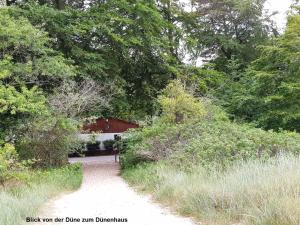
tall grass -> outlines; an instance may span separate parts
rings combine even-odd
[[[34,216],[37,212],[38,208],[50,198],[64,191],[69,191],[73,190],[77,188],[81,185],[82,177],[82,171],[81,166],[77,164],[73,164],[63,168],[46,170],[42,171],[33,171],[29,174],[25,174],[29,177],[29,184],[18,186],[20,187],[14,188],[4,189],[0,190],[0,225],[20,225],[25,224],[25,218],[29,216]]]
[[[222,172],[215,169],[206,169],[202,167],[194,167],[187,172],[181,171],[169,164],[163,162],[152,164],[148,164],[134,168],[126,169],[123,175],[128,182],[138,187],[142,190],[152,192],[157,200],[173,205],[180,213],[194,216],[200,220],[203,224],[216,224],[221,225],[238,223],[256,225],[300,225],[300,158],[289,155],[281,156],[265,161],[254,160],[247,162],[238,162],[233,166]]]

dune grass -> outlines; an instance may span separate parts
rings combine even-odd
[[[300,225],[300,157],[290,156],[281,156],[265,161],[254,160],[246,162],[239,162],[225,171],[221,172],[215,169],[205,169],[202,167],[195,167],[186,172],[178,169],[169,164],[163,162],[141,165],[134,168],[129,168],[123,171],[124,178],[130,183],[143,191],[151,192],[157,200],[172,206],[181,214],[193,216],[204,224],[215,224],[222,225],[239,223],[253,225]]]
[[[24,183],[15,187],[0,189],[0,225],[21,225],[25,224],[25,218],[29,216],[34,216],[41,205],[49,199],[62,192],[74,190],[81,186],[82,178],[82,167],[78,164],[73,164],[62,168],[45,170],[27,171],[26,174],[18,174],[26,180],[26,184]]]

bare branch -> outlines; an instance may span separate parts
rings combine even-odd
[[[92,80],[85,80],[80,83],[73,81],[63,81],[62,85],[55,89],[55,91],[53,95],[49,97],[49,104],[56,113],[72,118],[78,117],[87,112],[97,108],[105,108],[109,107],[111,99],[113,95],[113,90],[114,84],[104,85],[100,85]]]

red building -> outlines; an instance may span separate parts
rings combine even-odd
[[[110,151],[104,151],[109,149],[105,146],[105,142],[113,140],[117,137],[121,137],[123,132],[124,132],[131,128],[136,128],[140,127],[137,124],[118,119],[110,118],[106,119],[102,118],[98,118],[94,123],[88,124],[83,126],[83,133],[78,136],[83,142],[87,143],[87,151],[86,155],[94,155],[105,154],[110,153]],[[95,143],[91,143],[92,139]]]
[[[94,123],[86,125],[83,128],[83,130],[88,132],[89,133],[95,132],[108,133],[121,133],[126,131],[131,128],[136,128],[140,127],[136,124],[131,122],[128,122],[123,120],[110,118],[106,119],[102,118],[98,118]]]

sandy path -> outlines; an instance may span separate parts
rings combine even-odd
[[[32,223],[32,225],[67,224],[81,225],[84,224],[117,224],[140,225],[192,225],[193,223],[190,219],[177,216],[170,213],[167,209],[163,208],[157,204],[152,202],[148,196],[138,194],[129,187],[119,175],[119,169],[118,164],[114,163],[113,157],[109,156],[103,157],[93,157],[77,159],[72,159],[72,161],[79,161],[83,163],[84,167],[84,177],[82,187],[78,190],[72,193],[64,195],[45,204],[40,214],[39,218],[55,218],[57,217],[64,218],[64,222],[50,222]],[[126,218],[128,222],[96,222],[96,218]],[[65,222],[66,217],[80,218],[80,222]],[[83,222],[83,218],[92,218],[95,222]]]

